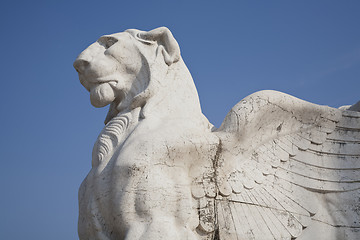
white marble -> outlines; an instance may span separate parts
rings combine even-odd
[[[289,239],[360,239],[360,113],[351,111],[312,104],[276,91],[261,91],[248,96],[232,108],[218,130],[202,114],[196,89],[191,76],[180,55],[179,46],[169,30],[163,27],[146,32],[133,29],[120,33],[103,36],[81,53],[74,63],[81,83],[90,93],[91,104],[97,107],[110,106],[104,127],[94,145],[92,156],[92,168],[79,190],[79,215],[78,230],[80,239],[119,240],[156,240],[163,239],[182,240]],[[360,110],[358,104],[347,109]]]

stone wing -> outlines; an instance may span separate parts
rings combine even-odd
[[[222,239],[295,239],[309,226],[315,221],[322,222],[330,225],[360,230],[359,216],[351,208],[356,204],[346,198],[360,197],[360,136],[360,113],[335,109],[306,102],[282,93],[271,91],[263,91],[251,95],[238,103],[230,112],[216,133],[221,138],[221,149],[214,160],[213,173],[210,169],[194,181],[193,196],[198,199],[200,224],[199,231],[216,234]],[[338,218],[318,212],[322,205],[321,200],[324,194],[331,195],[335,199],[345,199],[343,203],[333,207],[342,212],[342,217]],[[209,221],[212,217],[216,221]]]

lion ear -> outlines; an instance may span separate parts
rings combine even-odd
[[[142,40],[146,43],[152,42],[156,42],[158,45],[157,53],[162,53],[164,57],[166,64],[170,66],[171,64],[176,62],[180,60],[180,49],[178,44],[171,32],[168,28],[164,27],[160,27],[155,29],[148,32],[144,32],[138,33],[137,37],[141,40]]]

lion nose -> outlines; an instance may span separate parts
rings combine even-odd
[[[89,61],[79,58],[77,59],[76,59],[74,63],[73,64],[73,65],[75,69],[78,73],[83,73],[85,71],[89,64]]]

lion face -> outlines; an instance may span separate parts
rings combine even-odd
[[[78,73],[81,84],[90,92],[90,99],[93,106],[98,107],[103,107],[115,101],[120,102],[125,100],[128,96],[135,80],[139,74],[142,66],[142,61],[141,56],[133,38],[129,33],[124,32],[116,34],[103,36],[101,37],[80,54],[74,63],[74,66]]]
[[[169,66],[180,60],[180,50],[176,41],[169,30],[165,27],[161,27],[148,32],[132,29],[126,30],[125,32],[102,36],[94,43],[82,52],[74,62],[74,66],[78,73],[81,84],[90,92],[90,99],[93,106],[98,107],[103,107],[111,103],[105,122],[106,123],[119,113],[140,107],[144,110],[149,100],[153,96],[154,92],[158,93],[160,82],[167,76]],[[143,119],[146,111],[142,111],[141,116]]]

